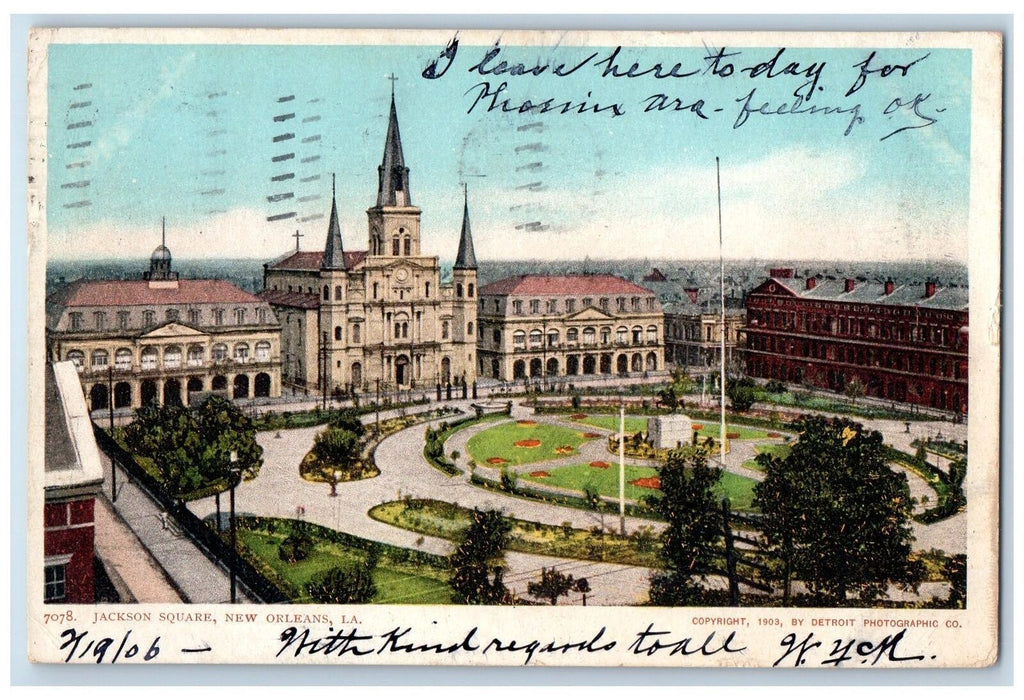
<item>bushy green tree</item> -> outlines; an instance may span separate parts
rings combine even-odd
[[[799,439],[784,459],[765,453],[756,458],[765,472],[765,479],[755,487],[755,503],[763,514],[762,531],[767,547],[784,563],[777,577],[785,587],[787,604],[791,580],[803,580],[816,604],[845,604],[850,594],[863,604],[876,600],[892,583],[903,588],[915,588],[921,577],[920,565],[910,560],[913,538],[911,524],[912,503],[906,476],[889,469],[882,435],[846,419],[811,417],[798,423]]]
[[[367,566],[356,566],[349,568],[338,566],[327,570],[316,576],[306,586],[307,593],[314,602],[326,604],[357,604],[370,602],[376,594],[377,590],[372,578],[373,570]]]
[[[219,480],[229,481],[232,468],[239,469],[244,478],[251,479],[257,475],[262,464],[262,447],[256,442],[254,424],[230,400],[211,395],[200,407],[192,409],[176,405],[162,406],[150,405],[138,409],[132,423],[124,429],[125,441],[131,451],[154,462],[165,488],[175,497],[180,497]],[[237,460],[232,462],[232,452]]]
[[[365,431],[365,427],[356,411],[350,408],[346,408],[338,412],[336,416],[330,421],[330,426],[350,431],[358,436],[362,436]]]
[[[321,474],[330,481],[332,489],[331,494],[336,496],[336,485],[339,479],[339,475],[344,475],[348,478],[357,477],[359,472],[361,451],[359,435],[349,430],[335,427],[329,427],[316,435],[312,451],[316,459],[316,465]]]
[[[511,596],[503,582],[505,569],[504,554],[511,527],[505,518],[496,510],[482,511],[474,509],[472,522],[450,559],[451,576],[449,582],[454,592],[453,602],[465,604],[503,604],[511,602]]]
[[[720,554],[719,542],[723,530],[714,489],[721,475],[721,469],[708,467],[706,450],[692,445],[669,451],[667,461],[660,474],[661,495],[647,500],[668,522],[661,536],[664,571],[653,575],[651,580],[650,599],[653,604],[667,606],[700,604],[705,592],[703,584]]]

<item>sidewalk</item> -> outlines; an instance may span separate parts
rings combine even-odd
[[[171,516],[166,516],[167,524],[166,529],[161,518],[162,508],[149,498],[147,494],[128,478],[124,471],[119,470],[117,476],[117,498],[113,505],[122,520],[176,588],[183,602],[198,603],[225,603],[230,601],[230,581],[228,573],[217,566],[181,531]],[[111,499],[111,462],[101,449],[100,453],[104,471],[103,492],[107,499]],[[251,602],[239,587],[238,602]],[[139,602],[165,602],[136,596]]]

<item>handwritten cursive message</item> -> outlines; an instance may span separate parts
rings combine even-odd
[[[473,81],[464,93],[466,114],[558,115],[615,119],[666,112],[687,114],[700,123],[722,122],[735,131],[757,122],[810,117],[835,125],[845,137],[869,122],[879,125],[879,141],[936,125],[947,108],[941,97],[909,80],[931,56],[926,51],[909,60],[889,59],[880,50],[869,50],[852,62],[837,64],[804,49],[798,58],[791,48],[756,49],[706,48],[703,56],[694,60],[692,51],[664,48],[665,56],[651,59],[650,53],[619,46],[582,52],[552,49],[545,60],[519,58],[522,48],[507,48],[496,42],[492,47],[461,47],[457,34],[420,73],[426,81],[451,80],[459,74]],[[634,97],[636,83],[652,86],[648,95]]]

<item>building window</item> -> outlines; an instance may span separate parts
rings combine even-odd
[[[655,308],[655,301],[654,297],[648,297],[646,301],[647,301],[647,309],[652,312]]]
[[[182,358],[182,352],[180,346],[168,346],[164,352],[164,367],[173,369],[181,366]]]
[[[641,311],[641,301],[640,297],[633,297],[631,301],[632,309],[634,311]]]
[[[129,311],[120,311],[117,313],[118,323],[118,329],[124,330],[129,327],[130,315]]]
[[[557,347],[559,340],[559,334],[558,330],[549,330],[547,336],[548,347]]]
[[[567,342],[572,343],[577,343],[579,335],[578,329],[574,328],[567,329]]]
[[[575,313],[575,305],[576,307],[575,299],[566,299],[566,309],[567,313]]]
[[[467,295],[469,298],[473,298],[475,293],[475,285],[472,283],[468,283],[467,288]]]
[[[361,325],[357,323],[352,325],[351,340],[352,344],[357,344],[361,343]]]
[[[66,563],[53,564],[46,565],[44,572],[44,602],[50,603],[61,602],[66,599]]]
[[[557,313],[557,299],[552,299],[547,301],[547,313],[552,314]]]
[[[329,287],[325,285],[322,292],[324,302],[325,301],[329,301]]]
[[[520,330],[513,333],[513,347],[516,349],[525,349],[526,343],[526,333]]]
[[[442,339],[448,339],[450,334],[450,328],[449,321],[446,320],[442,322]]]
[[[642,329],[639,325],[632,328],[632,340],[633,344],[642,344]]]
[[[459,299],[463,297],[463,287],[462,283],[457,283],[456,286],[456,295]]]
[[[211,353],[212,359],[215,362],[220,362],[228,359],[228,348],[226,344],[221,343],[213,345]]]
[[[603,312],[608,312],[609,308],[609,298],[600,298],[600,307]]]
[[[214,315],[214,325],[220,326],[224,324],[224,309],[214,309],[213,313]]]
[[[187,355],[187,362],[190,367],[202,366],[204,359],[204,348],[200,345],[192,345],[188,348]]]
[[[425,283],[425,298],[430,298],[430,290],[431,284],[428,280]]]
[[[398,256],[400,253],[400,239],[396,236],[393,238],[392,253],[393,256]]]
[[[109,363],[109,356],[107,351],[102,349],[93,351],[91,357],[92,370],[101,370],[106,368]]]
[[[96,330],[102,331],[105,330],[106,324],[106,313],[102,311],[95,311],[94,314],[94,319]]]
[[[237,362],[244,362],[248,360],[249,356],[249,345],[246,343],[237,343],[234,348],[234,360]]]
[[[189,321],[190,324],[197,325],[201,324],[201,311],[198,309],[190,309],[188,313]]]
[[[530,300],[530,314],[538,314],[540,311],[540,300]]]
[[[514,300],[513,303],[513,310],[514,314],[518,315],[522,315],[523,311],[523,306],[521,300]]]
[[[617,334],[617,342],[624,345],[628,343],[628,329],[625,327],[618,327],[616,332]]]
[[[532,349],[536,349],[540,348],[542,344],[543,336],[542,332],[538,329],[534,329],[529,333],[530,347]]]
[[[81,331],[84,326],[83,314],[79,312],[72,312],[69,314],[70,318],[70,326],[72,331]]]
[[[244,308],[240,308],[234,310],[235,318],[235,325],[244,325],[246,313]]]
[[[378,282],[374,282],[372,288],[372,295],[373,299],[377,299],[378,297],[378,290],[379,286]]]
[[[270,360],[271,348],[271,344],[266,341],[259,341],[255,347],[255,359],[259,362],[266,362]]]
[[[167,309],[165,312],[165,318],[167,322],[176,322],[179,317],[179,313],[177,309]]]
[[[592,298],[586,297],[582,300],[583,309],[584,308],[591,307],[592,305]]]
[[[585,345],[593,345],[595,342],[595,329],[592,327],[586,327],[583,332],[583,341]]]
[[[407,256],[411,255],[411,240],[408,236],[404,240],[404,254]]]
[[[611,334],[611,327],[602,327],[600,333],[601,344],[608,344],[612,341],[610,340]]]
[[[467,336],[472,337],[474,332],[474,326],[473,322],[469,322],[467,325]]]
[[[334,341],[342,341],[342,326],[336,326],[334,330]]]
[[[499,344],[501,341],[501,331],[498,329],[494,329],[492,336],[494,344]]]
[[[658,334],[657,327],[652,325],[647,328],[647,341],[650,343],[656,343],[658,339]]]
[[[130,370],[132,365],[132,355],[131,350],[124,348],[119,348],[115,354],[115,368],[120,371]]]
[[[151,370],[156,369],[158,356],[158,351],[154,346],[144,347],[141,353],[141,370]]]
[[[85,357],[83,352],[76,350],[71,350],[66,354],[65,359],[72,361],[77,371],[82,373],[84,366]]]
[[[267,324],[267,308],[259,308],[257,311],[258,324]]]
[[[343,301],[343,285],[336,285],[335,290],[335,301]]]

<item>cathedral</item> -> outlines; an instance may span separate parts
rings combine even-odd
[[[379,167],[376,205],[368,209],[368,250],[345,252],[334,191],[324,251],[294,251],[264,265],[264,289],[259,296],[273,307],[281,326],[282,380],[298,388],[335,393],[429,389],[439,385],[472,383],[476,377],[477,268],[466,201],[458,250],[450,282],[442,283],[439,258],[421,252],[420,222],[421,210],[412,203],[409,168],[405,165],[393,93],[383,156]]]

